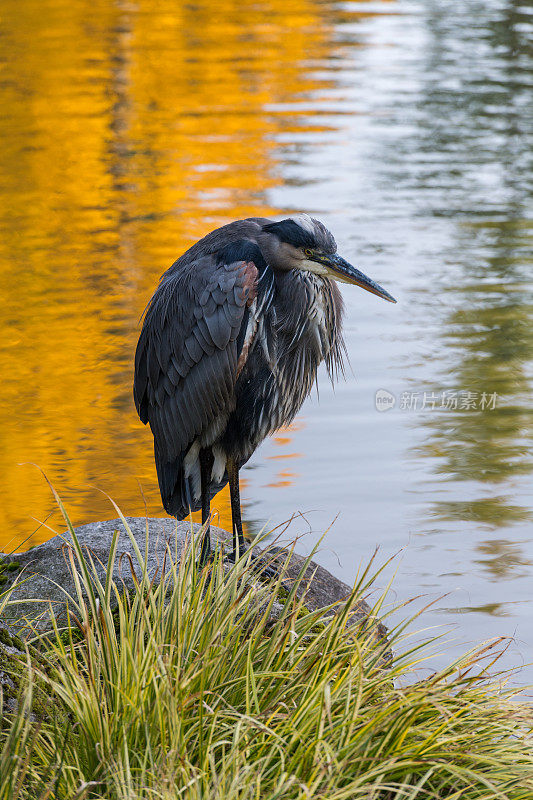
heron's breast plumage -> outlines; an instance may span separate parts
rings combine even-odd
[[[312,389],[320,362],[325,361],[331,376],[342,366],[343,343],[340,328],[342,313],[342,300],[336,285],[327,280],[310,273],[292,271],[276,276],[276,286],[273,303],[259,321],[246,360],[235,386],[236,405],[222,439],[224,449],[242,463],[247,460],[262,440],[274,431],[292,421]]]
[[[342,298],[335,284],[329,280],[308,272],[293,272],[281,276],[277,313],[278,350],[279,354],[277,379],[285,425],[291,421],[312,389],[320,363],[324,360],[333,379],[337,370],[342,364],[343,341],[341,332]]]

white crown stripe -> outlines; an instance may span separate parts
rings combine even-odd
[[[311,234],[315,234],[315,227],[312,219],[306,214],[301,214],[290,217],[296,224],[307,232]]]

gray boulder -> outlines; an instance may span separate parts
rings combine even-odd
[[[24,662],[26,654],[22,641],[4,626],[0,626],[0,712],[14,711],[19,693],[22,687],[21,682]]]
[[[33,720],[54,722],[64,726],[68,720],[59,698],[52,694],[47,679],[53,675],[53,669],[48,659],[34,646],[25,642],[4,625],[0,624],[0,718],[7,717],[18,709],[20,702]],[[32,693],[27,693],[29,664],[33,672]]]
[[[70,559],[73,555],[71,535],[67,532],[21,554],[12,555],[0,554],[0,567],[3,583],[1,591],[14,585],[6,621],[21,634],[26,629],[46,630],[49,624],[49,605],[53,605],[55,614],[60,620],[66,605],[66,592],[75,598],[75,590]],[[113,576],[116,583],[123,585],[125,591],[133,591],[135,587],[134,573],[139,577],[140,567],[133,544],[120,518],[80,526],[76,530],[76,536],[83,550],[92,560],[99,578],[103,580],[114,531],[120,532]],[[185,542],[201,526],[168,518],[125,518],[145,561],[150,579],[162,575],[169,552],[173,560],[178,560]],[[305,593],[305,606],[312,611],[345,599],[350,594],[351,588],[315,562],[311,562],[306,571],[305,578],[299,588],[299,594]],[[352,622],[366,621],[372,625],[378,637],[386,637],[386,629],[370,617],[371,608],[362,600],[353,615]],[[294,553],[288,567],[286,585],[295,580],[305,559]],[[212,546],[226,542],[230,551],[230,534],[220,529],[211,527]],[[274,552],[277,558],[284,560],[287,553],[280,548],[272,548],[267,551],[271,559]],[[261,552],[258,547],[254,549],[258,556]],[[275,606],[272,615],[277,616]]]

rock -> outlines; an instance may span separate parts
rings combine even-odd
[[[70,559],[70,553],[77,564],[72,547],[71,535],[67,532],[20,554],[12,555],[0,554],[4,591],[18,578],[7,612],[8,621],[20,631],[26,619],[39,630],[46,630],[49,621],[48,604],[53,604],[55,615],[60,617],[68,595],[75,597],[76,593]],[[135,587],[132,569],[138,577],[140,568],[134,547],[120,518],[80,526],[76,530],[76,535],[84,553],[92,558],[98,577],[103,581],[114,531],[119,531],[119,540],[114,566],[113,579],[130,593]],[[149,540],[146,548],[147,519],[143,518],[126,518],[145,561],[150,579],[162,572],[168,547],[173,558],[178,559],[185,541],[191,533],[191,524],[185,522],[179,523],[169,518],[148,520]],[[213,539],[227,538],[228,534],[213,528]]]
[[[27,702],[27,710],[33,720],[53,722],[63,725],[67,722],[67,717],[59,699],[51,694],[47,678],[51,676],[53,671],[51,664],[37,648],[23,641],[9,628],[0,623],[0,717],[5,717],[16,710],[19,702]],[[28,672],[28,662],[33,670],[32,694],[26,696]]]
[[[9,630],[4,626],[0,626],[0,713],[5,713],[14,710],[16,705],[16,699],[19,693],[20,687],[20,667],[25,655],[23,643],[17,639],[13,640],[13,636]]]
[[[9,556],[0,553],[0,567],[4,584],[2,590],[12,585],[18,576],[7,611],[9,623],[20,633],[29,625],[40,631],[46,630],[49,624],[48,605],[52,603],[56,617],[60,618],[65,608],[66,593],[74,597],[76,593],[70,565],[69,552],[73,555],[71,535],[67,533],[62,536],[57,536],[25,553]],[[91,556],[99,578],[103,580],[114,531],[120,532],[113,577],[128,593],[136,589],[132,571],[139,575],[140,568],[134,547],[120,518],[79,526],[75,533],[85,554]],[[168,518],[125,518],[146,563],[150,579],[161,575],[168,552],[177,560],[187,539],[191,535],[191,524]],[[352,592],[349,587],[315,562],[311,562],[306,571],[305,580],[299,588],[299,595],[306,591],[305,606],[312,611],[345,599]],[[362,600],[352,616],[352,622],[369,621],[370,607]],[[289,582],[298,576],[304,557],[295,554],[291,558],[288,573]],[[229,542],[231,535],[220,529],[211,527],[212,546],[219,542]],[[386,630],[381,624],[375,627],[376,635],[386,637]],[[282,548],[269,548],[269,554],[275,553],[283,560]],[[192,528],[196,532],[200,526],[194,524]],[[149,532],[147,548],[147,526]]]
[[[305,606],[310,611],[314,611],[344,600],[351,594],[352,590],[349,586],[333,576],[329,571],[312,560],[306,568],[295,595],[299,598],[305,593]],[[350,621],[352,625],[363,623],[369,626],[374,626],[377,637],[387,639],[387,628],[378,620],[372,617],[371,609],[365,600],[361,600],[350,615]],[[287,578],[293,581],[297,580],[306,558],[294,553],[287,568]],[[279,552],[283,564],[283,548],[271,546],[268,553]],[[342,608],[342,604],[337,607],[336,612],[331,611],[321,619],[325,619],[333,613],[337,612]],[[390,651],[384,655],[385,660],[390,660],[392,654]]]

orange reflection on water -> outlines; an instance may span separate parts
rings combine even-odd
[[[296,130],[319,131],[300,114],[312,92],[328,83],[314,74],[311,63],[328,56],[331,46],[327,6],[310,0],[273,0],[246,7],[246,31],[242,28],[243,4],[226,0],[189,5],[165,0],[141,0],[138,4],[56,0],[5,1],[4,6],[4,79],[0,90],[6,114],[0,150],[0,276],[0,368],[3,377],[2,410],[0,548],[8,541],[21,542],[51,511],[50,525],[63,527],[42,475],[26,461],[42,467],[59,490],[75,524],[116,516],[100,486],[130,515],[144,514],[144,499],[150,515],[163,515],[153,463],[151,434],[138,421],[131,398],[132,362],[141,314],[162,273],[191,242],[219,224],[246,215],[276,213],[265,193],[281,181],[277,171],[276,136]],[[226,491],[213,502],[223,525],[229,524],[229,503]],[[43,541],[51,533],[42,527],[31,542]]]
[[[303,454],[301,453],[290,453],[286,454],[282,454],[278,455],[268,456],[268,460],[283,460],[297,458],[301,458]]]
[[[281,428],[279,433],[276,433],[273,437],[274,443],[278,446],[284,448],[291,444],[293,439],[292,433],[301,430],[305,427],[305,422],[301,419],[297,419],[288,425]],[[281,469],[277,472],[275,480],[264,485],[268,488],[286,488],[292,485],[295,479],[299,477],[299,473],[293,472],[285,469]],[[285,452],[266,457],[271,461],[279,461],[284,463],[288,460],[301,458],[303,454],[296,452]]]
[[[292,485],[295,478],[299,477],[300,474],[286,470],[282,470],[278,472],[276,480],[266,484],[267,487],[272,488],[286,488]]]

